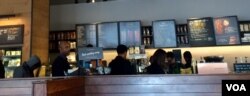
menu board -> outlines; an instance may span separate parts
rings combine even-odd
[[[161,21],[154,21],[153,24],[154,44],[155,47],[176,47],[177,45],[176,38],[176,34],[175,21],[173,20],[163,20]]]
[[[240,44],[240,35],[239,31],[240,31],[239,29],[237,16],[227,16],[229,17],[224,17],[214,18],[215,34],[216,40],[216,44],[219,45],[231,45]]]
[[[210,17],[206,18],[194,19],[189,19],[188,22],[189,35],[190,45],[193,46],[210,46],[215,45],[215,40],[214,33],[213,22],[212,18],[208,18]]]
[[[98,47],[107,48],[116,48],[118,45],[118,23],[114,22],[110,22],[108,23],[102,23],[98,24]]]
[[[77,30],[77,46],[82,46],[84,47],[89,44],[93,45],[95,48],[97,45],[96,37],[97,39],[96,32],[96,25],[94,24],[85,24],[81,25],[78,25],[76,26]]]
[[[120,31],[119,29],[120,33],[120,44],[123,44],[127,46],[137,46],[141,45],[141,25],[140,21],[122,21],[124,22],[120,22],[119,25]]]
[[[0,45],[16,44],[23,44],[23,37],[24,29],[24,25],[13,25],[9,26],[0,26]]]

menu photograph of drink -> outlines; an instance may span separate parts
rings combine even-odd
[[[83,47],[89,44],[93,45],[95,47],[97,46],[96,41],[97,43],[96,39],[97,35],[96,37],[96,25],[94,24],[85,24],[81,25],[77,25],[77,39],[78,45],[76,46],[83,46]]]
[[[98,47],[107,48],[116,48],[118,45],[118,23],[114,22],[110,22],[108,23],[102,23],[98,24]]]
[[[210,46],[215,45],[215,40],[214,33],[213,22],[212,18],[208,17],[207,18],[191,19],[188,20],[189,37],[191,47],[192,46]]]
[[[175,21],[173,20],[163,20],[161,21],[154,21],[153,24],[154,44],[155,47],[176,47],[177,45],[176,38],[176,34]]]
[[[219,45],[233,45],[240,44],[240,35],[239,31],[240,31],[239,29],[237,16],[227,16],[229,17],[224,17],[214,18],[215,34],[216,40],[216,44]]]
[[[141,25],[140,21],[124,21],[119,23],[120,33],[120,44],[123,44],[129,46],[137,46],[141,45],[141,33],[140,35],[141,29]]]

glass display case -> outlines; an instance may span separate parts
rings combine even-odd
[[[13,73],[15,68],[21,65],[21,62],[22,52],[21,48],[12,48],[6,49],[8,48],[4,49],[3,48],[2,53],[3,53],[2,62],[5,68],[5,78],[11,78],[13,77]]]

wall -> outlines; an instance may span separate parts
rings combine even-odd
[[[16,17],[10,18],[6,18],[0,19],[0,26],[13,25],[25,24],[24,25],[24,38],[22,52],[22,60],[25,61],[29,58],[30,54],[30,42],[31,24],[31,0],[1,0],[0,3],[0,15],[14,14],[18,14],[18,16]]]
[[[75,24],[92,23],[96,22],[115,21],[138,20],[142,20],[142,25],[151,25],[151,22],[155,20],[168,19],[176,19],[178,24],[186,23],[186,19],[193,17],[213,17],[233,15],[237,15],[239,18],[239,20],[250,20],[250,13],[248,12],[250,1],[250,0],[117,0],[119,1],[105,2],[101,2],[92,4],[83,3],[79,4],[59,5],[51,6],[50,19],[50,30],[70,30],[75,29]],[[234,57],[239,56],[248,56],[249,58],[250,51],[248,50],[250,46],[231,46],[227,47],[204,47],[186,48],[182,48],[182,53],[186,50],[191,51],[196,59],[200,59],[200,56],[217,55],[221,55],[225,56],[225,61],[229,62],[228,63],[232,71],[232,65],[234,61]],[[116,55],[115,51],[105,51],[104,57],[109,63]],[[148,49],[147,52],[149,56],[152,55],[155,49]],[[167,51],[173,49],[164,49]]]
[[[90,23],[99,22],[112,21],[135,20],[142,20],[143,25],[148,25],[152,23],[150,22],[154,20],[165,19],[176,19],[178,23],[186,23],[186,19],[192,17],[206,17],[210,16],[213,17],[222,16],[235,15],[239,16],[239,20],[250,20],[250,13],[248,12],[250,1],[248,0],[120,0],[116,1],[105,2],[91,3],[84,3],[64,5],[57,5],[51,6],[50,15],[50,30],[66,30],[64,29],[70,30],[75,28],[75,24]]]

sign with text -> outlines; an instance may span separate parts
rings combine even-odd
[[[213,22],[212,18],[208,17],[209,18],[192,19],[189,19],[188,22],[188,28],[190,33],[189,34],[190,38],[190,42],[191,46],[210,46],[215,45],[215,40],[214,33]]]
[[[97,25],[98,27],[98,47],[103,47],[101,48],[107,49],[116,48],[118,45],[118,23],[116,22],[108,22],[104,23],[101,23]]]
[[[153,35],[155,39],[154,40],[154,46],[157,47],[176,47],[177,45],[176,38],[176,34],[175,21],[173,20],[163,20],[159,21],[154,21],[153,24],[153,29],[154,35]]]
[[[234,71],[237,73],[249,73],[250,71],[250,63],[237,63],[235,64],[234,65]]]
[[[16,44],[23,44],[23,37],[24,29],[24,25],[13,25],[9,26],[0,26],[0,45]]]
[[[249,86],[250,80],[222,80],[222,96],[250,96],[250,92],[249,88],[250,90],[250,84]]]
[[[137,46],[141,45],[141,22],[139,21],[121,21],[123,22],[119,22],[119,26],[120,38],[120,44],[123,44],[127,46]]]
[[[103,52],[102,48],[98,47],[94,48],[78,48],[78,59],[81,60],[87,60],[98,59],[102,59],[103,57]]]
[[[97,34],[96,25],[94,24],[81,24],[83,25],[78,25],[76,26],[77,36],[77,46],[81,47],[85,46],[89,44],[93,45],[95,48],[97,45],[97,40],[96,42],[97,38]]]

